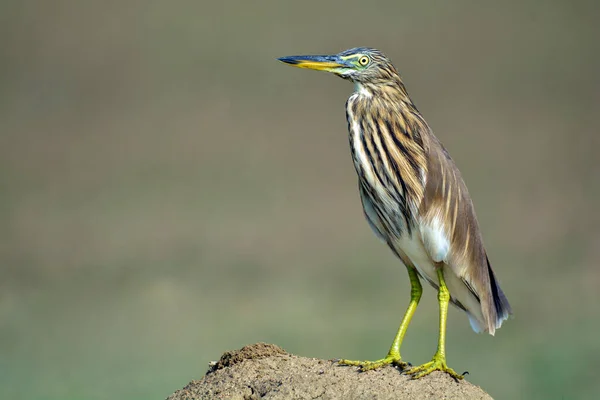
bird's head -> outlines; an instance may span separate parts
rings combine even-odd
[[[387,83],[399,79],[398,74],[391,62],[385,55],[378,50],[371,48],[360,47],[350,49],[334,55],[310,55],[281,57],[278,60],[296,67],[331,72],[345,79],[350,80],[358,84],[366,84],[375,85],[381,83]]]

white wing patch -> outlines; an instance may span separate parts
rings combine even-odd
[[[450,248],[450,243],[443,226],[441,219],[437,216],[432,219],[430,223],[421,223],[421,234],[424,245],[431,258],[434,262],[439,262],[446,261]]]

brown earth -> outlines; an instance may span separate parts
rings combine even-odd
[[[185,387],[169,396],[167,400],[223,399],[241,400],[272,399],[434,399],[492,399],[481,388],[464,380],[457,382],[446,374],[436,372],[417,380],[413,380],[399,372],[397,368],[390,366],[379,370],[362,373],[351,367],[342,367],[331,361],[297,356],[288,353],[276,345],[259,343],[238,350],[224,353],[220,360],[211,364],[210,369],[201,380],[191,382]]]

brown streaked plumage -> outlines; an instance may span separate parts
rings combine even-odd
[[[359,190],[366,218],[374,231],[406,265],[412,285],[410,304],[388,355],[383,359],[373,362],[358,362],[342,360],[342,364],[357,365],[369,370],[391,363],[406,367],[400,356],[400,345],[421,295],[421,288],[417,274],[437,288],[440,305],[440,337],[436,354],[431,362],[408,371],[418,378],[436,370],[446,371],[456,378],[463,378],[445,365],[445,326],[448,300],[465,310],[475,331],[494,334],[511,312],[509,304],[500,287],[487,257],[473,205],[459,170],[412,102],[398,73],[388,58],[377,50],[368,48],[354,48],[332,56],[300,56],[284,57],[279,60],[299,67],[329,71],[354,82],[356,90],[347,101],[346,107],[351,153],[358,176]]]
[[[498,283],[486,253],[472,202],[465,184],[456,166],[445,149],[435,136],[431,134],[428,159],[428,178],[423,199],[420,206],[420,215],[424,224],[431,224],[433,219],[441,215],[446,234],[450,239],[450,250],[444,262],[462,282],[480,304],[480,308],[468,309],[453,296],[452,301],[475,318],[473,330],[487,332],[493,335],[510,313],[510,306]]]

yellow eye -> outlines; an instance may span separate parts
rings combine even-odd
[[[358,61],[360,65],[364,66],[368,65],[370,61],[369,57],[365,56],[362,56]]]

